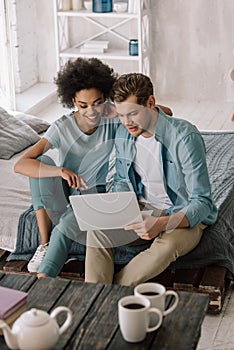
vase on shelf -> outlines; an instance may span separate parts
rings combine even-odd
[[[72,0],[72,10],[77,11],[79,11],[83,9],[83,0]]]
[[[128,10],[128,1],[126,0],[113,0],[113,8],[114,12],[120,13],[125,12]]]
[[[70,11],[72,8],[72,1],[70,0],[62,0],[62,10],[65,11]]]
[[[93,0],[93,12],[105,13],[106,12],[112,12],[112,0]]]

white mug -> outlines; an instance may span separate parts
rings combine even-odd
[[[155,307],[161,310],[163,314],[163,316],[165,316],[172,312],[177,306],[179,301],[179,297],[177,293],[175,291],[171,290],[166,290],[166,288],[161,284],[151,282],[147,283],[143,283],[136,286],[134,290],[134,295],[139,296],[145,297],[150,301],[151,307]],[[174,297],[174,301],[172,305],[166,310],[165,311],[165,307],[166,297],[170,295]]]
[[[123,337],[127,342],[138,342],[142,341],[145,337],[147,332],[151,332],[157,330],[161,326],[163,317],[162,313],[159,309],[155,308],[150,308],[150,301],[146,298],[132,295],[121,298],[118,303],[118,313],[120,329]],[[157,322],[153,327],[149,327],[150,317],[151,313],[158,317],[156,318]]]

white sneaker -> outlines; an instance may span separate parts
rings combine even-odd
[[[29,272],[37,273],[35,272],[37,272],[44,257],[47,251],[48,247],[48,243],[47,243],[43,245],[42,244],[38,246],[38,247],[35,253],[32,258],[29,262],[27,266]]]

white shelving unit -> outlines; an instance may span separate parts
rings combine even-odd
[[[107,13],[96,13],[85,10],[75,11],[62,11],[62,0],[54,0],[54,20],[55,26],[57,67],[58,71],[63,64],[69,59],[76,58],[80,56],[85,57],[96,57],[109,64],[121,74],[121,68],[124,72],[129,71],[138,71],[149,75],[149,70],[150,26],[150,0],[133,0],[137,2],[137,13],[131,13],[127,12],[119,13],[115,12]],[[80,47],[89,40],[108,40],[109,44],[108,49],[103,53],[80,53]],[[138,56],[133,56],[129,55],[129,43],[130,39],[138,39]]]

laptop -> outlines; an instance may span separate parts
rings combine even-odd
[[[110,193],[98,193],[92,194],[74,195],[69,197],[75,216],[80,228],[82,231],[103,229],[101,230],[122,228],[128,224],[135,223],[143,221],[135,192],[112,192]]]

